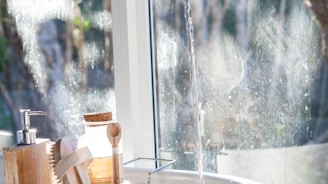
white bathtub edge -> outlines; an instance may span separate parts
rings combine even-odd
[[[165,178],[166,176],[170,176],[170,178],[183,178],[191,180],[200,180],[200,177],[199,172],[195,171],[179,170],[174,170],[166,169],[152,174],[152,178],[161,177]],[[205,181],[225,181],[225,182],[229,181],[229,183],[234,184],[259,184],[261,183],[255,181],[239,177],[221,174],[204,172],[203,174]],[[136,176],[140,179],[141,175],[147,176],[149,171],[149,169],[139,168],[131,168],[127,167],[125,168],[124,169],[124,175],[128,177],[132,177],[132,178]],[[147,181],[147,177],[143,177],[142,181]]]

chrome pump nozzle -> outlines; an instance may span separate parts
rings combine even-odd
[[[33,115],[47,115],[47,113],[42,111],[32,111],[29,109],[21,109],[19,110],[20,114],[20,119],[21,127],[22,129],[17,131],[17,144],[35,144],[36,142],[36,129],[30,129],[30,116]]]

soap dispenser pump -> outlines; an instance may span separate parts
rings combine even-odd
[[[22,129],[17,131],[17,144],[22,145],[36,144],[36,129],[30,129],[30,116],[35,115],[47,115],[47,113],[42,111],[32,111],[29,109],[21,109],[19,110],[20,114],[20,119],[21,127]]]

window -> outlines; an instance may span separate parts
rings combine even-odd
[[[318,135],[313,125],[317,123],[317,89],[313,88],[319,78],[320,64],[319,34],[309,12],[302,2],[294,1],[289,3],[273,1],[191,1],[187,0],[177,1],[153,0],[152,4],[155,53],[154,57],[155,67],[158,122],[158,144],[160,158],[177,158],[176,169],[196,170],[240,176],[267,183],[297,183],[293,176],[301,177],[305,182],[325,181],[325,177],[318,176],[314,173],[322,175],[323,164],[319,164],[324,157],[311,155],[314,150],[324,150],[324,146],[313,145],[309,146],[301,146],[313,142]],[[302,166],[308,169],[299,170]],[[316,160],[303,161],[312,158]]]
[[[48,116],[40,118],[35,117],[31,118],[32,126],[39,130],[37,137],[46,137],[55,140],[60,137],[67,136],[76,141],[83,132],[83,113],[99,111],[113,111],[114,118],[121,124],[124,131],[122,138],[124,142],[124,161],[130,160],[138,156],[154,157],[155,148],[154,144],[153,109],[151,81],[149,14],[148,1],[130,2],[113,0],[95,1],[36,1],[32,4],[8,0],[8,6],[6,11],[0,11],[9,17],[11,22],[3,21],[6,35],[2,34],[0,26],[0,40],[4,36],[9,43],[16,43],[16,45],[8,45],[9,51],[14,51],[9,56],[8,62],[10,70],[1,73],[1,81],[7,88],[13,99],[2,105],[0,128],[12,130],[14,135],[19,126],[18,108],[30,108],[34,110],[43,110],[48,112]],[[43,52],[39,52],[37,41],[43,41]],[[17,21],[17,34],[13,30],[15,21]],[[14,140],[0,145],[12,144]],[[23,42],[16,42],[21,37]],[[11,101],[16,106],[10,107]],[[1,48],[1,52],[5,50]]]
[[[22,25],[21,31],[28,30],[26,34],[18,31],[22,37],[26,64],[32,72],[36,70],[35,77],[26,84],[15,81],[10,82],[19,85],[11,89],[17,102],[21,102],[16,109],[33,107],[27,101],[35,102],[39,110],[49,107],[50,116],[60,127],[60,136],[67,135],[77,139],[83,130],[82,113],[89,111],[99,111],[112,109],[123,130],[122,136],[125,162],[137,157],[158,157],[168,159],[178,159],[174,169],[195,170],[239,176],[267,183],[303,183],[323,183],[327,182],[325,159],[326,144],[309,144],[325,133],[324,121],[319,101],[324,100],[317,95],[319,90],[324,92],[316,82],[321,80],[320,69],[319,34],[302,1],[249,1],[179,0],[175,1],[159,0],[112,0],[110,13],[105,0],[101,3],[89,0],[75,1],[74,7],[68,6],[66,1],[45,2],[41,0],[32,5],[8,0],[12,5],[10,11],[16,15],[18,26]],[[46,61],[55,57],[47,57],[47,49],[40,54],[35,47],[37,41],[44,42],[43,48],[47,48],[48,39],[36,38],[37,32],[40,36],[47,34],[56,38],[55,43],[61,45],[61,50],[54,44],[52,55],[55,51],[68,52],[70,43],[73,49],[64,62],[64,70],[39,70],[40,63],[35,61]],[[33,91],[35,87],[47,99],[40,104],[40,98],[35,99],[36,94],[26,100],[30,92],[22,91],[16,92],[23,86]],[[56,78],[52,81],[45,81],[44,73],[53,77],[58,77],[58,72],[65,76],[61,84]],[[52,18],[51,22],[37,27],[35,23],[43,22],[46,16]],[[49,124],[38,124],[33,125],[50,130]],[[84,38],[83,54],[77,45]],[[17,76],[27,80],[28,75],[17,72]],[[69,26],[73,26],[68,39],[65,35]],[[52,33],[54,26],[58,29],[58,38]],[[80,12],[73,10],[78,4]],[[44,131],[42,136],[47,137],[48,131]],[[2,74],[2,79],[7,76]]]
[[[0,123],[0,130],[8,124],[12,124],[13,134],[20,128],[19,116],[19,109],[43,110],[49,113],[47,117],[31,117],[31,126],[38,129],[38,137],[46,137],[55,140],[64,136],[76,140],[84,133],[83,114],[90,112],[115,111],[114,72],[111,13],[111,4],[109,0],[99,1],[91,1],[87,0],[79,1],[45,1],[21,2],[8,0],[1,3],[2,17],[7,21],[1,21],[1,27],[4,31],[0,36],[2,40],[7,41],[7,48],[0,48],[7,54],[7,58],[1,61],[4,67],[1,71],[1,82],[10,95],[6,96],[2,94],[1,98],[5,96],[3,108],[6,110],[1,112],[1,117],[8,116],[7,120]]]

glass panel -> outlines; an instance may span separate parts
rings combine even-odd
[[[45,137],[55,140],[61,137],[68,137],[76,141],[84,131],[83,118],[84,113],[107,111],[115,111],[114,75],[112,47],[111,10],[110,0],[101,0],[97,1],[89,0],[77,1],[63,0],[49,1],[37,0],[32,2],[6,0],[1,2],[1,26],[0,37],[1,41],[0,52],[6,54],[1,59],[1,84],[4,89],[1,97],[2,102],[0,116],[5,121],[0,121],[0,129],[15,130],[19,129],[19,108],[27,108],[33,110],[40,110],[48,112],[48,117],[31,117],[31,126],[38,129],[38,137]]]
[[[323,88],[318,80],[321,76],[320,47],[320,34],[313,21],[309,10],[305,8],[303,1],[249,1],[245,0],[233,1],[227,0],[221,1],[191,0],[177,1],[153,0],[153,22],[155,49],[156,86],[158,115],[159,158],[176,159],[175,169],[196,170],[241,176],[267,183],[299,183],[299,180],[311,183],[323,182],[327,179],[322,169],[326,167],[322,163],[325,145],[306,145],[314,142],[321,143],[326,141],[317,139],[324,136],[327,130],[322,121],[324,117],[320,112],[326,112],[322,109],[326,93],[320,94]]]

